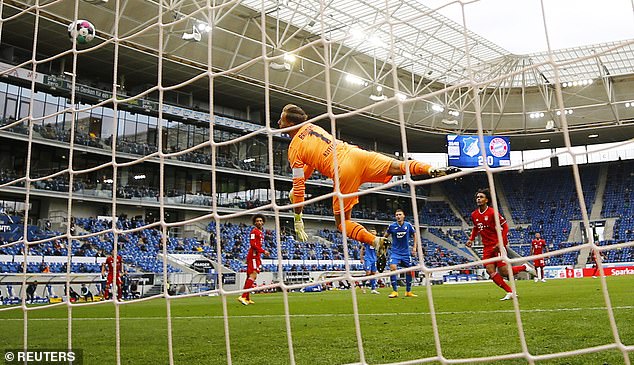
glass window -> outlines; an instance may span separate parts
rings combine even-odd
[[[190,126],[186,124],[182,123],[180,123],[180,130],[178,136],[178,143],[179,149],[184,149],[188,147],[191,147],[190,142],[192,139],[189,134],[190,132]]]
[[[19,115],[19,119],[21,119],[27,117],[29,114],[29,108],[30,104],[28,100],[24,99],[22,99],[20,103]]]
[[[8,93],[13,95],[16,96],[18,95],[19,89],[17,86],[9,84],[7,90]]]
[[[34,123],[39,124],[43,124],[43,120],[41,117],[45,116],[44,115],[44,102],[40,100],[35,100],[33,105],[33,109],[32,114],[34,119]],[[36,119],[36,118],[40,118],[40,119]]]
[[[136,120],[126,119],[125,122],[125,132],[124,134],[125,138],[129,141],[135,141],[136,133]]]
[[[119,110],[117,114],[117,131],[118,139],[120,139],[124,136],[125,118],[125,112]]]
[[[113,125],[114,119],[114,111],[110,108],[104,107],[102,111],[102,128],[100,137],[103,139],[107,139],[111,137],[115,128]]]
[[[17,114],[16,115],[17,103],[17,99],[16,99],[12,97],[7,97],[6,107],[4,111],[4,117],[6,118],[15,119]]]
[[[179,150],[178,145],[178,137],[180,122],[168,121],[167,124],[167,141],[164,141],[163,147],[167,149],[172,152]]]
[[[193,129],[193,138],[192,145],[197,145],[203,143],[205,139],[204,138],[204,128],[195,126],[191,129]]]
[[[85,112],[79,112],[76,114],[75,125],[75,133],[77,134],[88,135],[90,128],[90,114]]]
[[[136,128],[137,126],[136,137],[136,141],[139,143],[147,143],[148,141],[148,125],[145,123],[138,122]]]
[[[60,97],[55,96],[48,94],[47,94],[46,98],[46,102],[49,103],[56,105],[59,105],[60,103]]]
[[[4,112],[5,111],[5,107],[7,95],[6,93],[0,93],[0,112]],[[6,115],[7,114],[3,114],[1,117],[5,117]]]
[[[57,124],[58,118],[61,122],[62,118],[58,115],[53,115],[58,111],[58,107],[57,104],[52,104],[47,102],[45,105],[45,111],[44,109],[45,116],[47,116],[44,120],[44,124]]]
[[[41,101],[45,101],[46,97],[46,93],[36,91],[34,94],[34,99],[37,100]]]

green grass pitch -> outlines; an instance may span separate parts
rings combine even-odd
[[[615,343],[599,279],[552,280],[546,283],[517,281],[522,322],[530,354],[541,355]],[[440,285],[432,288],[443,357],[450,359],[491,356],[520,352],[521,346],[512,301],[499,302],[504,292],[490,282],[471,285]],[[414,287],[417,298],[402,297],[388,300],[389,288],[383,288],[380,295],[363,294],[357,289],[358,306],[365,359],[369,363],[385,363],[433,357],[436,353],[426,288]],[[289,293],[293,347],[297,364],[334,364],[361,362],[354,323],[351,291],[331,291],[322,293]],[[227,298],[232,364],[290,364],[282,293],[253,295],[256,305],[243,306],[232,296]],[[179,364],[227,364],[222,302],[219,297],[197,297],[171,300],[174,363]],[[121,363],[126,364],[168,364],[167,307],[165,298],[120,306]],[[115,364],[115,306],[107,303],[99,306],[72,308],[72,347],[84,350],[84,364]],[[67,308],[59,307],[28,312],[28,348],[66,348],[68,333]],[[608,286],[620,338],[625,345],[634,345],[634,276],[607,277]],[[0,311],[0,342],[5,349],[23,347],[22,310]],[[624,356],[618,349],[612,349],[595,353],[538,361],[537,364],[625,364]],[[494,362],[498,364],[527,364],[524,358]]]

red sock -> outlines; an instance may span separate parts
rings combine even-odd
[[[348,237],[364,243],[371,244],[373,243],[375,236],[368,231],[365,227],[360,224],[350,220],[344,221],[346,229],[346,233]],[[342,227],[340,224],[337,228],[342,232]]]
[[[254,280],[249,277],[246,278],[245,284],[243,289],[250,289],[253,287],[254,281]],[[251,293],[247,292],[242,293],[242,297],[248,300],[249,298],[250,300],[249,294]]]
[[[511,293],[512,291],[508,284],[506,284],[504,280],[500,274],[496,272],[491,277],[495,284],[504,290],[508,293]]]
[[[513,266],[512,269],[513,275],[514,275],[520,272],[525,271],[526,271],[526,267],[523,265],[519,265],[521,266]]]
[[[414,176],[421,175],[427,175],[429,172],[430,167],[431,169],[431,165],[417,161],[413,160],[409,160],[409,166],[410,174]],[[406,161],[402,161],[400,167],[400,171],[401,169],[402,174],[405,174],[406,168],[405,169],[406,163]]]

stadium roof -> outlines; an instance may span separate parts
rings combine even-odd
[[[591,141],[597,143],[631,138],[628,126],[634,118],[634,108],[627,107],[634,98],[634,40],[616,42],[520,56],[511,53],[414,0],[389,0],[376,3],[363,0],[340,0],[323,3],[313,0],[269,0],[217,1],[209,8],[206,0],[183,1],[129,0],[113,1],[100,5],[79,1],[77,10],[62,1],[39,1],[40,20],[35,28],[35,1],[23,0],[5,4],[3,11],[3,41],[28,49],[33,47],[33,30],[37,31],[38,60],[45,60],[54,55],[66,72],[73,68],[72,44],[65,41],[67,24],[74,18],[88,18],[97,27],[99,39],[87,47],[80,47],[76,60],[78,78],[96,78],[112,85],[113,63],[117,64],[117,81],[133,94],[156,90],[159,74],[166,94],[176,99],[215,100],[222,100],[221,105],[273,114],[289,101],[301,104],[312,115],[326,113],[325,103],[330,99],[335,113],[360,112],[337,126],[345,131],[400,146],[399,121],[403,120],[408,131],[417,141],[432,136],[437,140],[447,133],[474,133],[480,119],[485,133],[516,135],[528,140],[534,134],[557,133],[563,128],[563,117],[571,129],[603,128],[602,136]],[[563,105],[559,105],[555,89],[556,71],[562,84]],[[200,33],[200,41],[184,40],[182,35]],[[268,84],[270,110],[265,107],[265,88]],[[283,59],[288,51],[296,57],[295,62]],[[212,87],[207,78],[214,71]],[[115,31],[120,42],[114,46]],[[399,97],[408,98],[402,103],[398,102]]]
[[[515,55],[428,7],[415,0],[392,0],[377,2],[358,0],[339,0],[329,2],[327,8],[321,10],[319,1],[244,0],[242,4],[256,11],[264,10],[266,14],[287,24],[291,24],[299,29],[322,35],[326,38],[385,62],[391,62],[397,67],[432,80],[437,80],[447,84],[457,84],[471,79],[480,82],[497,77],[500,69],[506,72],[519,71],[523,68],[536,64],[545,64],[535,73],[527,73],[523,79],[518,78],[501,80],[501,86],[508,87],[537,86],[546,80],[555,80],[554,70],[548,66],[549,52],[544,52],[527,55]],[[602,73],[597,66],[598,61],[613,75],[630,74],[634,69],[634,50],[631,43],[616,54],[601,55],[619,46],[617,42],[612,43],[554,51],[552,62],[558,64],[585,57],[585,61],[565,67],[560,76],[561,81],[574,81],[578,79],[595,79],[601,77]],[[475,72],[472,76],[469,69]]]

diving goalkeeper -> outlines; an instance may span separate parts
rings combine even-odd
[[[433,168],[428,164],[413,160],[407,161],[399,161],[376,152],[367,151],[353,145],[334,139],[332,135],[313,123],[309,123],[288,132],[292,140],[288,150],[288,158],[292,169],[293,185],[290,196],[291,202],[299,203],[304,201],[305,191],[305,182],[315,169],[325,176],[334,180],[335,173],[334,169],[336,157],[339,175],[340,192],[344,194],[357,192],[361,184],[368,182],[388,183],[394,175],[404,175],[408,167],[411,175],[428,175],[434,177],[442,176],[460,171],[456,167],[442,168]],[[360,224],[351,220],[352,207],[358,203],[358,196],[343,198],[344,223],[348,237],[369,244],[380,250],[388,238],[375,236]],[[283,109],[278,124],[279,128],[286,128],[303,123],[309,118],[300,107],[289,103]],[[295,229],[298,240],[304,241],[308,239],[302,218],[302,205],[294,208],[295,218]],[[332,201],[335,220],[338,229],[342,231],[341,212],[339,197],[335,196]]]

